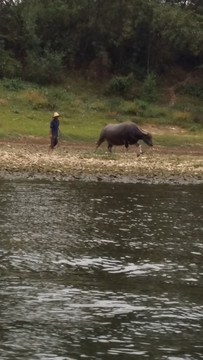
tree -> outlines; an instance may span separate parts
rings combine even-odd
[[[114,74],[120,74],[126,76],[131,73],[140,78],[144,78],[153,71],[159,73],[165,71],[170,66],[181,60],[184,65],[183,57],[190,59],[192,66],[201,63],[203,51],[203,17],[201,13],[201,2],[197,0],[186,1],[182,0],[68,0],[12,0],[2,0],[0,4],[0,38],[1,54],[5,51],[5,57],[13,59],[23,66],[25,70],[23,76],[36,73],[34,67],[41,67],[46,74],[45,63],[49,74],[50,67],[57,63],[59,73],[64,69],[88,69],[94,65],[106,67]],[[0,58],[4,59],[4,54]]]

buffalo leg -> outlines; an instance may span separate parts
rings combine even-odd
[[[111,152],[112,152],[112,147],[113,145],[109,143],[108,144],[108,151]]]
[[[105,139],[103,138],[99,138],[98,142],[96,143],[96,147],[94,151],[95,153],[96,151],[100,145],[104,142]]]
[[[142,153],[142,146],[140,144],[136,144],[136,145],[138,149],[137,153],[137,157],[139,157]]]
[[[129,147],[128,141],[125,141],[125,145],[126,151],[128,151],[128,147]]]

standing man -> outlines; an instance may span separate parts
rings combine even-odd
[[[55,146],[56,146],[58,142],[59,126],[59,119],[58,119],[60,115],[56,112],[54,112],[53,118],[50,123],[50,148],[53,150]]]

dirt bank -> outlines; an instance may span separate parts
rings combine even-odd
[[[112,155],[105,152],[104,147],[95,154],[93,153],[94,145],[89,143],[70,143],[62,142],[58,148],[52,152],[48,152],[48,140],[32,138],[24,138],[17,140],[7,140],[5,139],[0,141],[0,177],[7,178],[19,177],[34,178],[47,178],[59,180],[64,179],[79,179],[96,181],[131,182],[159,183],[190,184],[203,183],[203,148],[173,148],[159,147],[155,146],[153,149],[146,147],[144,154],[137,158],[133,147],[126,153],[122,147],[118,147]]]

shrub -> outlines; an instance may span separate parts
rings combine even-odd
[[[155,74],[151,73],[149,74],[148,74],[144,81],[143,86],[142,99],[146,101],[153,102],[155,102],[157,99],[158,94],[157,93],[157,85],[156,78]]]
[[[203,116],[200,114],[195,113],[192,115],[192,119],[194,123],[198,124],[203,125]]]
[[[137,99],[136,101],[136,105],[137,105],[139,109],[144,110],[146,110],[148,107],[148,105],[146,101],[141,100]]]
[[[144,101],[137,99],[135,101],[131,101],[125,102],[125,104],[121,107],[123,108],[123,112],[129,115],[136,116],[143,116],[144,112],[148,109],[148,104]]]
[[[186,94],[198,97],[199,98],[203,98],[203,86],[199,84],[186,84],[185,86],[184,84],[183,92]]]
[[[12,53],[4,50],[2,49],[0,49],[0,78],[10,78],[18,76],[22,75],[21,74],[22,68],[21,64],[17,61]]]
[[[178,125],[183,125],[181,126],[188,125],[189,122],[190,124],[191,116],[190,118],[190,113],[186,111],[176,111],[174,114],[175,123]]]
[[[16,91],[26,89],[28,87],[28,83],[27,85],[22,79],[18,78],[13,78],[15,79],[5,79],[3,80],[3,84],[4,88],[5,88],[10,91]]]
[[[75,100],[75,94],[71,92],[70,92],[66,89],[59,87],[54,87],[56,88],[52,88],[45,92],[45,95],[49,98],[53,100],[54,99],[65,101],[71,102]]]
[[[134,77],[132,73],[126,76],[116,76],[111,79],[108,86],[107,91],[108,94],[112,94],[121,96],[125,96],[132,85],[134,81]]]
[[[108,107],[110,111],[116,111],[120,108],[121,104],[121,99],[117,97],[114,97],[110,98],[108,103]]]
[[[59,83],[62,81],[63,77],[63,71],[62,60],[63,54],[61,53],[52,52],[48,50],[45,50],[43,54],[41,56],[37,56],[36,54],[29,53],[26,60],[27,62],[25,69],[25,74],[26,78],[32,81],[43,84]]]
[[[48,107],[48,103],[46,98],[39,92],[36,90],[25,90],[21,95],[21,97],[25,100],[31,105],[32,105],[32,108],[36,110],[40,108],[44,108]]]
[[[133,116],[136,116],[139,112],[135,102],[127,102],[129,103],[125,103],[122,110],[122,113]]]

